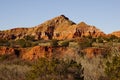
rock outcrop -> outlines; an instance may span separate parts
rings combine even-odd
[[[4,47],[0,47],[0,56],[3,55],[14,55],[15,54],[15,50],[12,48]]]
[[[78,52],[77,53],[75,48],[65,47],[49,47],[45,46],[47,47],[43,46],[45,47],[41,46],[36,46],[32,48],[28,51],[29,52],[25,51],[27,52],[22,55],[22,59],[29,60],[35,60],[42,57],[53,58],[53,57],[61,59],[59,58],[67,58],[65,59],[69,58],[74,59],[78,57],[79,56],[79,52],[80,52],[88,58],[92,58],[97,56],[100,55],[104,55],[105,53],[105,49],[101,48],[96,48],[92,47],[81,50]]]
[[[89,36],[94,37],[105,36],[105,33],[104,33],[98,29],[94,26],[87,25],[86,23],[82,22],[78,24],[77,25],[75,34],[74,32],[74,37],[84,37]]]
[[[120,37],[120,31],[116,31],[112,33],[109,35],[113,35],[117,37]]]
[[[14,28],[14,29],[3,31],[0,32],[0,38],[3,39],[7,39],[8,40],[13,39],[17,39],[24,38],[25,34],[26,36],[29,29],[27,28]]]
[[[65,57],[63,56],[67,53],[65,52],[69,50],[68,49],[67,47],[55,47],[41,46],[36,46],[32,48],[28,51],[29,52],[25,51],[27,52],[22,55],[22,59],[29,60],[35,60],[42,57],[50,58],[57,57],[55,58],[60,58]]]
[[[32,48],[27,52],[22,55],[22,59],[33,60],[43,57],[49,57],[47,58],[51,57],[52,53],[52,48],[50,47],[46,47],[36,46]]]
[[[44,46],[34,46],[36,47],[26,48],[19,48],[17,49],[5,47],[0,47],[0,56],[5,55],[11,55],[17,58],[18,57],[25,60],[34,60],[44,57],[49,58],[53,58],[53,57],[61,59],[59,58],[65,58],[65,59],[69,58],[74,59],[79,56],[79,52],[84,54],[87,58],[91,58],[99,55],[104,55],[105,53],[105,49],[101,48],[96,48],[92,47],[81,50],[80,50],[77,52],[76,48],[68,47],[60,47]]]
[[[39,33],[40,31],[41,35],[41,38],[46,39],[51,39],[55,38],[56,39],[63,39],[68,38],[68,36],[69,32],[72,32],[70,31],[69,30],[74,27],[71,26],[76,24],[70,20],[68,20],[70,19],[66,17],[63,15],[59,15],[61,16],[56,17],[41,24],[35,27],[36,28],[36,32]]]
[[[0,31],[0,39],[9,39],[7,40],[14,39],[20,39],[25,37],[26,36],[31,35],[29,36],[34,36],[36,40],[43,39],[47,40],[50,39],[56,39],[61,40],[66,39],[70,39],[78,37],[90,36],[93,37],[105,36],[105,34],[94,26],[87,25],[86,23],[82,22],[78,24],[77,24],[73,22],[63,15],[59,15],[61,16],[56,17],[41,24],[37,26],[30,28],[16,28],[9,30],[4,31]]]

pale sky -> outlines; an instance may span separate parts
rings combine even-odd
[[[13,28],[18,27],[32,27],[42,23],[43,22],[50,19],[60,15],[63,14],[71,20],[76,23],[83,21],[90,25],[94,25],[95,26],[106,33],[111,33],[111,32],[120,30],[120,0],[0,0],[0,30],[4,30]]]

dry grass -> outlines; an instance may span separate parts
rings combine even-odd
[[[0,61],[0,80],[25,80],[25,76],[26,77],[25,75],[27,74],[25,73],[31,70],[30,63],[29,62],[18,59],[14,59],[12,60],[4,60]]]
[[[4,65],[1,64],[0,67],[0,80],[25,80],[25,76],[26,72],[29,72],[27,71],[31,70],[31,68],[25,65],[26,66],[16,65],[6,65],[2,64]]]

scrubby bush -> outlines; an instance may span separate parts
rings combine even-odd
[[[4,39],[0,39],[0,46],[9,46],[9,41]]]
[[[3,54],[5,55],[0,55],[0,62],[7,61],[8,61],[15,58],[16,56],[12,54]]]
[[[27,80],[24,78],[26,78],[25,74],[31,70],[31,65],[32,63],[31,62],[19,59],[14,59],[16,58],[12,59],[14,58],[8,60],[8,57],[9,59],[10,55],[4,55],[6,56],[1,56],[3,60],[1,61],[0,62],[0,80]]]
[[[110,36],[105,39],[110,42],[119,42],[119,38],[117,36],[113,35]]]
[[[0,57],[0,61],[2,61],[6,60],[9,56],[10,55],[1,55]]]
[[[83,49],[88,47],[92,47],[92,42],[93,44],[92,40],[88,40],[90,39],[83,41],[84,42],[79,42],[80,47]]]
[[[8,42],[8,40],[2,39],[0,39],[0,43],[4,43]]]
[[[15,64],[10,65],[6,65],[2,64],[0,66],[0,80],[25,80],[25,73],[29,71],[30,69],[30,67],[23,65],[25,66],[17,65],[13,65]]]
[[[15,45],[19,45],[19,46],[24,48],[25,47],[31,47],[32,46],[32,42],[31,41],[27,41],[24,39],[19,39],[15,41]]]
[[[79,58],[78,61],[80,61],[80,64],[81,62],[83,69],[84,67],[84,80],[106,80],[108,79],[103,79],[105,76],[104,71],[104,67],[105,69],[103,58],[102,60],[101,56],[97,56],[95,57],[89,58],[85,56],[83,57],[85,58]],[[79,59],[80,59],[81,60],[79,60]]]
[[[16,44],[20,45],[22,47],[26,47],[26,41],[23,39],[18,39],[17,41],[16,39]]]
[[[34,41],[35,40],[35,36],[29,35],[28,35],[24,37],[24,39],[30,41]]]
[[[49,60],[44,58],[40,58],[42,59],[39,59],[39,61],[35,63],[32,67],[33,69],[29,72],[28,73],[26,76],[28,78],[25,80],[67,80],[65,79],[72,80],[82,80],[84,79],[82,75],[83,74],[83,70],[81,64],[78,64],[74,61],[73,60],[69,62],[66,62],[62,60],[55,59]]]
[[[97,39],[96,37],[96,42],[99,43],[103,43],[104,39],[103,37],[98,37]]]
[[[54,39],[52,40],[51,41],[51,46],[56,46],[54,47],[58,46],[58,40]]]
[[[62,46],[69,46],[69,41],[63,41],[59,44]]]
[[[111,62],[109,60],[106,64],[105,72],[110,80],[120,80],[120,56],[118,57],[119,56],[114,56]]]

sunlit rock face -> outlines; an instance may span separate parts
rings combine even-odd
[[[9,39],[7,40],[16,39],[21,39],[28,35],[33,36],[34,36],[36,40],[42,39],[46,40],[53,39],[63,40],[64,39],[70,39],[78,37],[82,37],[89,36],[94,37],[105,36],[105,34],[94,26],[87,25],[85,22],[80,22],[82,23],[77,24],[73,22],[63,15],[59,15],[61,16],[58,16],[43,23],[39,25],[35,26],[31,28],[16,28],[8,30],[2,31],[0,31],[0,38],[3,39]]]
[[[120,31],[116,31],[110,34],[108,35],[113,35],[119,37],[120,37]]]

